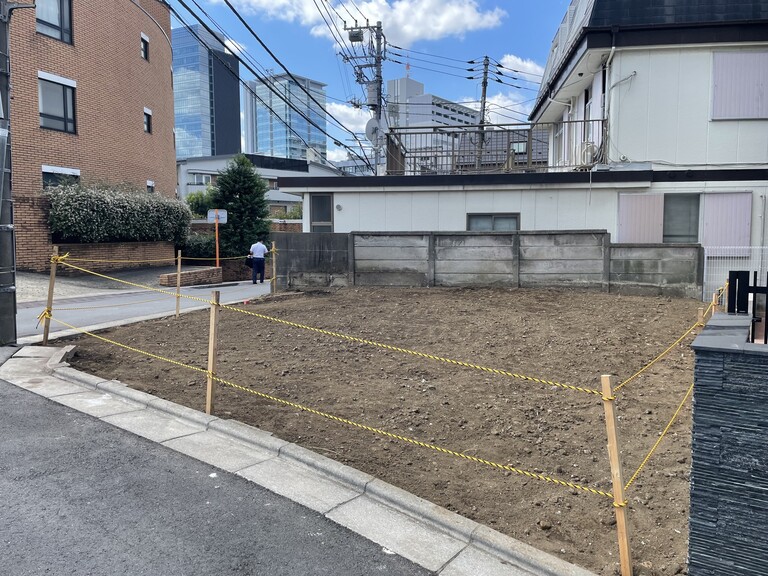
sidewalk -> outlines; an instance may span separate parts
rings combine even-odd
[[[560,560],[356,470],[244,424],[211,416],[132,389],[119,382],[106,380],[74,370],[65,361],[70,348],[30,347],[20,349],[0,347],[0,362],[8,358],[0,368],[0,380],[4,380],[119,428],[238,476],[298,503],[334,522],[435,574],[452,576],[595,576],[588,571]]]

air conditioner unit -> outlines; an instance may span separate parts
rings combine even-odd
[[[591,166],[595,164],[595,158],[597,151],[596,145],[590,141],[584,141],[579,144],[577,163],[581,166]]]

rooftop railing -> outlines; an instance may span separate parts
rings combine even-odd
[[[390,127],[386,137],[386,167],[388,175],[482,174],[579,170],[588,169],[603,159],[602,145],[604,124],[602,120],[587,120],[556,123],[526,124],[404,127]]]

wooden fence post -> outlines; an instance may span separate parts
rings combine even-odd
[[[206,398],[206,413],[210,415],[214,409],[214,404],[215,380],[211,377],[216,374],[218,346],[217,344],[218,334],[218,324],[220,295],[220,291],[213,291],[210,312],[209,344],[208,355],[208,368]]]
[[[48,311],[52,312],[55,282],[59,251],[59,246],[53,246],[53,252],[51,260],[51,264],[49,284],[46,308]],[[44,320],[43,337],[42,343],[44,347],[48,345],[48,341],[50,329],[50,319],[46,316]]]
[[[704,324],[704,308],[699,306],[698,311],[697,320],[699,324]]]
[[[621,576],[632,576],[633,572],[629,536],[629,530],[623,478],[619,450],[616,414],[614,408],[613,384],[611,375],[602,375],[601,379],[608,443],[608,449],[611,471],[614,501],[614,507],[616,516],[621,572]]]
[[[271,289],[271,293],[274,294],[277,292],[277,276],[276,274],[277,270],[277,266],[276,262],[277,258],[277,253],[276,246],[274,241],[272,241],[271,246],[272,266]]]
[[[712,301],[712,315],[714,315],[717,311],[718,313],[718,293],[716,290],[713,294]]]
[[[177,270],[176,293],[176,312],[175,316],[178,320],[180,313],[180,294],[181,276],[182,258],[182,254],[181,250],[177,250]]]

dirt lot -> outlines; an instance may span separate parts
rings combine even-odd
[[[239,384],[368,425],[475,456],[606,491],[611,489],[601,397],[374,347],[230,311],[221,312],[219,376]],[[663,351],[695,323],[699,301],[619,296],[592,292],[543,290],[351,288],[274,297],[242,306],[248,311],[396,346],[561,383],[600,389],[600,374],[614,374],[621,383]],[[379,436],[265,400],[231,388],[219,388],[217,414],[246,422],[354,467],[543,550],[601,574],[618,574],[614,515],[610,498],[554,485]],[[690,399],[651,461],[627,493],[636,575],[686,574],[690,455]],[[666,425],[692,381],[693,361],[689,336],[666,357],[616,394],[625,481],[631,476]],[[152,358],[137,355],[90,338],[80,338],[73,364],[80,370],[121,381],[158,396],[203,410],[205,376]],[[108,338],[201,368],[206,367],[208,312],[108,330]]]

